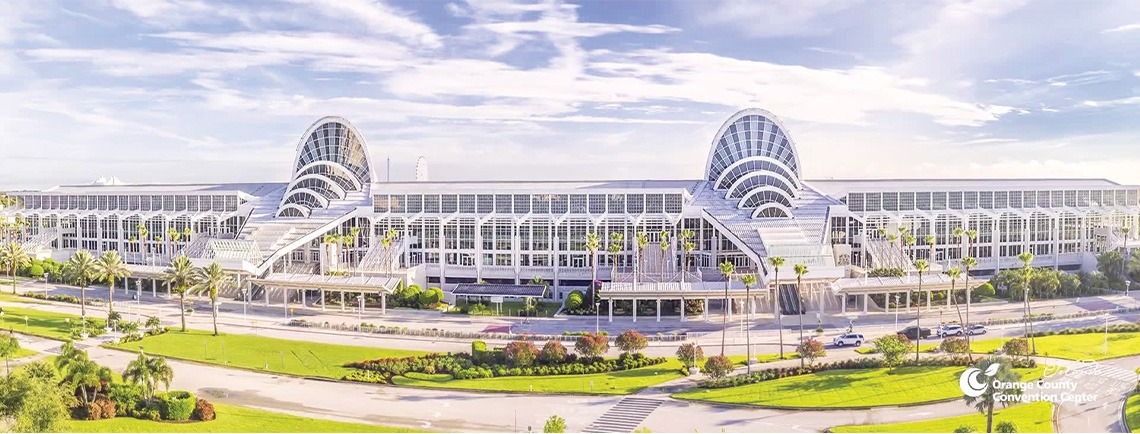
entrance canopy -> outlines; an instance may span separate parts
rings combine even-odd
[[[548,287],[544,285],[524,285],[502,284],[478,284],[460,283],[455,289],[451,291],[453,295],[459,296],[498,297],[511,297],[522,298],[545,297],[548,291]]]
[[[323,289],[329,291],[338,291],[391,294],[402,279],[382,276],[333,276],[306,274],[280,273],[272,273],[264,278],[249,280],[253,283],[269,287],[293,289]]]
[[[917,276],[907,276],[903,277],[878,277],[856,278],[844,278],[836,281],[835,285],[841,293],[850,294],[874,294],[890,292],[902,292],[918,290],[919,280]],[[944,274],[925,274],[922,279],[922,292],[949,290],[954,285],[964,289],[964,285],[957,285],[953,279]]]

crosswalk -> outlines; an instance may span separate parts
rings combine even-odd
[[[625,397],[598,419],[581,432],[588,433],[605,433],[632,432],[655,410],[664,402],[654,399]]]
[[[1095,390],[1103,392],[1126,391],[1136,387],[1138,377],[1136,373],[1120,367],[1093,362],[1095,363],[1087,363],[1068,369],[1063,376],[1077,381],[1081,388],[1087,390]]]

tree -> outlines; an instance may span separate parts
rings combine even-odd
[[[921,330],[921,300],[918,309],[916,309],[916,324],[917,330],[916,334],[917,342],[915,346],[915,362],[919,362],[919,357],[922,335]],[[922,293],[923,277],[924,273],[929,270],[929,265],[928,261],[922,260],[915,260],[915,266],[918,276],[918,293],[920,297]]]
[[[566,423],[564,419],[556,415],[553,415],[545,422],[543,430],[544,433],[562,433],[566,432]]]
[[[120,324],[120,330],[127,336],[132,336],[137,334],[139,329],[139,322],[125,322]]]
[[[65,274],[79,286],[81,290],[81,319],[86,319],[86,300],[85,296],[86,292],[86,288],[92,280],[96,277],[97,269],[95,260],[89,252],[85,250],[78,250],[64,265]]]
[[[514,341],[507,344],[503,351],[504,356],[508,364],[513,367],[528,367],[532,365],[537,358],[539,352],[535,345],[531,342],[527,341]]]
[[[19,351],[20,347],[18,339],[10,333],[6,336],[0,338],[0,357],[4,357],[5,361],[6,375],[10,376],[11,374],[9,366],[9,359]]]
[[[714,380],[718,380],[725,377],[731,373],[733,369],[733,364],[727,356],[722,355],[718,355],[707,358],[703,370],[704,373]]]
[[[925,235],[924,240],[925,244],[929,247],[928,256],[928,261],[934,262],[936,259],[935,251],[936,239],[935,235]]]
[[[564,305],[567,310],[573,310],[579,308],[584,302],[582,292],[578,290],[574,290],[566,297]]]
[[[725,313],[722,317],[722,340],[720,354],[723,356],[725,352],[726,340],[726,335],[728,327],[727,322],[728,313],[731,308],[729,297],[729,286],[736,268],[730,261],[723,261],[718,267],[725,280],[724,305]]]
[[[610,348],[607,335],[602,334],[588,333],[576,339],[575,346],[575,351],[583,357],[599,357],[606,353]]]
[[[899,366],[902,362],[902,358],[910,349],[912,344],[904,335],[887,335],[874,340],[874,346],[877,353],[882,354],[884,362],[884,366],[891,367]]]
[[[1029,301],[1030,297],[1030,288],[1029,288],[1031,276],[1033,274],[1032,263],[1034,259],[1034,255],[1028,251],[1024,251],[1016,257],[1023,262],[1022,272],[1024,276],[1024,306],[1025,314],[1024,318],[1025,330],[1025,336],[1032,341],[1032,353],[1036,355],[1035,340],[1032,336],[1032,329],[1031,310]]]
[[[667,257],[668,250],[671,245],[669,232],[666,230],[662,230],[659,234],[660,239],[659,246],[661,250],[661,270],[660,268],[661,277],[663,278],[666,271],[667,265],[667,261],[671,259]]]
[[[592,275],[591,274],[590,291],[590,298],[591,302],[597,299],[597,290],[595,282],[597,282],[597,252],[600,247],[600,237],[594,232],[586,233],[586,239],[583,247],[589,252]]]
[[[963,237],[965,233],[964,229],[960,227],[956,227],[951,230],[952,239],[957,241],[959,245],[958,258],[962,258],[966,256],[964,250],[964,239]]]
[[[1005,354],[1014,357],[1026,357],[1027,359],[1030,354],[1028,342],[1025,338],[1014,338],[1016,339],[1011,339],[1005,342],[1002,347]]]
[[[799,307],[798,308],[797,316],[799,320],[799,341],[804,342],[803,329],[803,318],[804,308],[802,277],[808,273],[809,271],[806,264],[800,264],[795,264],[793,268],[794,273],[796,274],[797,284],[796,288]],[[801,358],[801,368],[804,367],[804,360]]]
[[[682,248],[682,271],[687,273],[688,265],[688,256],[695,248],[695,244],[689,241],[696,235],[692,229],[683,229],[678,235],[679,243]]]
[[[153,316],[146,319],[145,325],[149,331],[153,333],[157,332],[161,326],[161,320],[158,316]]]
[[[34,377],[25,379],[25,385],[19,393],[19,402],[14,409],[15,423],[10,429],[15,432],[32,432],[39,433],[68,431],[69,421],[67,390],[54,381]]]
[[[772,266],[774,275],[774,288],[771,292],[774,305],[773,309],[778,322],[779,346],[779,353],[780,359],[783,359],[784,353],[782,319],[783,314],[779,295],[779,269],[784,266],[785,258],[778,256],[768,257],[768,263]]]
[[[141,386],[147,399],[152,399],[155,395],[159,383],[162,383],[167,389],[173,379],[173,370],[166,362],[165,358],[161,357],[148,357],[140,351],[139,356],[128,364],[126,369],[122,375],[124,380]]]
[[[995,380],[999,382],[1016,382],[1020,380],[1020,375],[1012,371],[1009,365],[1000,358],[991,356],[976,363],[971,369],[967,370],[967,375],[971,375],[970,383],[984,386],[976,393],[969,393],[964,396],[965,402],[987,417],[987,433],[993,432],[993,413],[996,402],[1000,401],[1003,406],[1008,406],[1010,400],[1002,399],[1001,395],[1020,394],[1020,389],[1000,389],[992,386]]]
[[[31,258],[19,243],[14,241],[10,241],[0,249],[0,264],[3,264],[12,283],[12,293],[16,294],[16,278],[15,280],[16,271],[31,264]]]
[[[797,347],[797,352],[802,359],[806,359],[808,365],[812,365],[816,358],[827,356],[823,342],[810,338],[802,343]]]
[[[170,266],[165,272],[162,278],[169,286],[172,293],[178,295],[179,299],[181,323],[181,328],[182,332],[186,332],[185,308],[185,297],[188,291],[198,283],[199,276],[188,258],[184,255],[180,255],[175,257]]]
[[[647,339],[641,332],[630,330],[622,333],[616,338],[615,343],[618,348],[624,352],[629,353],[638,353],[649,345]]]
[[[751,287],[755,286],[757,281],[756,276],[752,274],[744,274],[739,277],[746,290],[746,301],[745,312],[747,327],[745,330],[746,340],[746,364],[748,373],[751,373],[751,366],[752,356],[750,340],[752,321],[751,322],[752,302],[750,291]]]
[[[77,389],[81,392],[82,404],[87,405],[94,397],[95,393],[102,381],[111,381],[111,374],[108,368],[100,366],[95,362],[85,357],[79,360],[76,360],[68,364],[66,370],[63,371],[63,381],[73,389]]]
[[[563,362],[567,354],[566,348],[559,341],[551,340],[546,343],[541,350],[538,356],[539,361],[546,364],[555,364]]]
[[[966,292],[966,307],[965,320],[962,327],[969,327],[970,323],[970,312],[972,296],[971,289],[969,284],[970,274],[970,270],[976,267],[978,263],[976,258],[972,256],[967,256],[961,260],[964,271],[964,284]],[[967,332],[966,337],[967,350],[970,348],[971,339],[971,335]],[[993,296],[995,293],[992,286],[987,283],[989,291],[989,296]],[[972,352],[968,351],[969,356],[972,360]]]
[[[644,276],[644,264],[642,259],[645,249],[649,243],[649,236],[644,232],[638,232],[636,235],[637,261],[637,272]]]
[[[619,254],[624,250],[624,234],[617,232],[610,232],[610,242],[606,250],[610,253],[610,258],[612,265],[611,281],[616,280]]]
[[[229,284],[231,278],[225,272],[219,263],[214,262],[204,269],[198,270],[197,283],[192,290],[199,294],[206,294],[209,298],[211,302],[212,317],[213,323],[213,335],[218,336],[217,317],[217,298],[220,289]]]
[[[685,343],[679,346],[676,355],[681,363],[687,368],[691,368],[697,366],[701,362],[705,360],[703,349],[694,343]]]
[[[131,272],[122,261],[122,259],[118,252],[114,251],[107,251],[102,254],[95,263],[95,277],[107,281],[109,290],[108,297],[108,319],[113,312],[113,298],[115,286],[115,282],[120,279],[124,279],[130,276]]]

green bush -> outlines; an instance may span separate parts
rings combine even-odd
[[[45,271],[42,265],[35,264],[28,268],[28,276],[35,278],[42,278]]]
[[[725,356],[719,355],[717,356],[709,357],[706,361],[703,370],[704,373],[714,380],[718,380],[725,377],[733,371],[733,363]]]
[[[108,398],[114,403],[116,416],[135,416],[136,409],[141,401],[143,396],[143,392],[141,387],[135,384],[121,383],[117,383],[109,385],[107,393]]]
[[[570,310],[578,309],[582,305],[584,301],[584,297],[583,293],[579,290],[573,290],[567,297],[565,301],[565,309]]]
[[[954,433],[972,433],[977,432],[975,428],[969,425],[962,425],[960,426],[954,430]]]
[[[419,294],[418,299],[420,307],[428,307],[443,301],[443,291],[439,288],[432,288]]]
[[[163,420],[182,421],[189,420],[195,410],[196,400],[192,393],[184,391],[171,391],[161,396],[161,405],[160,409],[161,415]]]
[[[1017,425],[1011,421],[1002,421],[997,423],[994,427],[994,432],[999,433],[1017,433],[1018,431]]]
[[[973,290],[973,295],[981,297],[992,297],[996,295],[996,292],[993,285],[987,282],[980,285]]]

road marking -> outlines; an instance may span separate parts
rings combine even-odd
[[[632,432],[655,410],[665,401],[653,399],[627,397],[622,399],[613,407],[581,432],[590,433]]]

